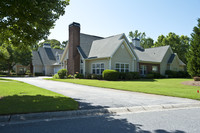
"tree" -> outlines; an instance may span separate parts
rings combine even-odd
[[[39,47],[42,47],[43,45],[43,44],[47,43],[51,45],[51,48],[58,49],[62,49],[63,48],[61,43],[59,43],[61,42],[55,39],[49,39],[44,41],[40,43],[39,42]]]
[[[129,33],[129,37],[131,40],[137,38],[135,39],[140,39],[140,46],[142,46],[144,48],[151,48],[154,44],[153,45],[154,40],[151,38],[150,37],[146,38],[146,36],[145,32],[138,32],[138,30],[135,30],[134,34],[131,30]]]
[[[1,0],[0,3],[0,38],[3,42],[3,43],[11,41],[13,45],[17,46],[21,45],[30,46],[34,45],[37,41],[44,39],[46,39],[50,32],[48,31],[53,27],[55,22],[59,17],[65,13],[65,7],[69,4],[69,0]]]
[[[142,47],[145,48],[150,48],[154,46],[154,40],[152,38],[148,37],[149,38],[144,38],[144,40],[141,44]]]
[[[188,62],[187,67],[188,73],[192,76],[196,76],[200,77],[200,19],[199,17],[198,22],[197,27],[196,25],[193,29],[193,33],[191,34],[192,40],[191,38],[191,42],[187,56],[187,60]]]
[[[166,38],[164,35],[160,35],[155,43],[153,47],[157,47],[162,46],[170,45],[173,51],[174,52],[178,54],[180,59],[185,63],[187,63],[186,56],[187,51],[189,47],[190,39],[189,37],[182,35],[181,36],[177,35],[174,33],[170,32],[167,36],[166,34]]]
[[[63,41],[62,43],[62,47],[63,49],[67,46],[68,40],[67,41]]]
[[[0,69],[3,70],[7,70],[9,75],[11,70],[12,70],[13,66],[14,66],[18,63],[23,65],[25,66],[29,65],[32,61],[32,53],[30,48],[23,49],[16,47],[12,45],[10,45],[5,48],[8,53],[9,56],[0,60]]]

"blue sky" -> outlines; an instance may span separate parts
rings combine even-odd
[[[145,32],[147,36],[153,38],[155,42],[160,34],[166,35],[170,32],[173,32],[179,35],[186,35],[190,36],[192,32],[193,27],[197,25],[197,19],[200,18],[200,0],[123,0],[125,1],[119,0],[71,0],[70,5],[66,7],[65,15],[61,16],[59,20],[57,20],[54,29],[50,30],[51,34],[49,35],[49,39],[56,39],[60,41],[60,42],[68,40],[68,25],[73,22],[78,22],[81,26],[81,33],[105,37],[114,35],[124,33],[128,36],[129,31],[133,31],[138,30],[141,32]]]

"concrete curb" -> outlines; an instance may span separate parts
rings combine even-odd
[[[191,108],[200,107],[200,102],[196,103],[178,104],[169,104],[157,105],[141,106],[127,107],[113,108],[95,109],[87,110],[69,111],[51,112],[38,113],[24,114],[18,114],[12,115],[0,116],[0,123],[1,125],[10,124],[29,122],[38,121],[51,120],[55,119],[59,119],[63,118],[65,119],[70,118],[90,116],[109,115],[111,115],[123,113],[137,113],[142,112],[159,111],[175,109],[180,109]]]

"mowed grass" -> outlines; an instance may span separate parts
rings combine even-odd
[[[200,95],[197,91],[200,87],[194,86],[190,86],[181,84],[182,82],[187,81],[191,81],[194,79],[144,79],[132,81],[108,81],[100,80],[80,79],[47,79],[50,80],[59,81],[85,85],[92,86],[107,88],[129,91],[146,93],[162,95],[178,97],[187,98],[193,99],[200,100]]]
[[[18,81],[0,78],[0,115],[10,114],[27,113],[43,112],[52,111],[57,111],[74,110],[78,109],[78,103],[74,100],[70,98],[41,88],[25,83]]]

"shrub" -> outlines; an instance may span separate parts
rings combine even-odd
[[[44,74],[42,73],[35,73],[35,76],[44,76]]]
[[[76,78],[80,78],[80,79],[84,78],[84,75],[79,73],[78,73],[73,76]]]
[[[108,80],[118,80],[119,78],[119,72],[115,70],[104,70],[102,75],[103,77],[103,79]]]
[[[74,78],[74,76],[70,74],[66,77],[71,79]]]
[[[124,80],[126,79],[126,73],[124,72],[118,72],[119,74],[119,78],[117,79]]]
[[[91,74],[91,79],[100,79],[98,80],[102,79],[102,75]]]
[[[146,78],[151,79],[155,78],[154,77],[154,74],[150,74],[150,73],[146,75]]]
[[[85,77],[87,79],[91,79],[92,74],[91,76],[91,74],[86,74]]]
[[[129,72],[131,75],[131,79],[139,79],[140,77],[140,76],[139,72]]]
[[[153,78],[162,78],[166,77],[157,72],[151,72],[147,74],[153,74]]]
[[[61,69],[58,71],[58,75],[60,79],[62,79],[66,78],[67,74],[67,70],[65,69]]]
[[[168,75],[168,78],[185,78],[189,77],[189,76],[188,72],[182,71],[180,71],[176,72],[178,71],[166,70],[165,74]]]
[[[57,74],[56,74],[52,77],[55,79],[59,79],[59,75]]]

